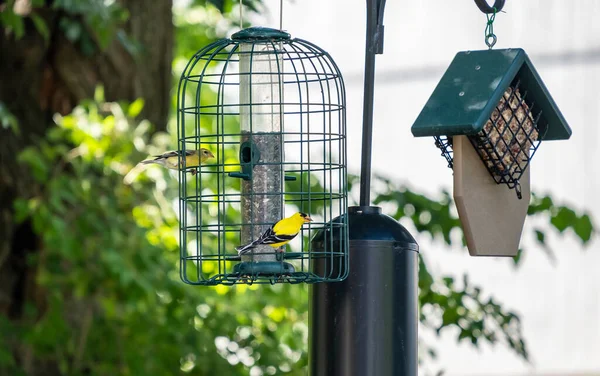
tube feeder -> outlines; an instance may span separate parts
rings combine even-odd
[[[348,274],[347,243],[314,251],[308,239],[314,231],[326,231],[342,238],[347,237],[347,221],[333,222],[336,217],[346,218],[347,200],[345,89],[341,73],[330,55],[316,45],[276,29],[251,27],[202,48],[190,59],[180,79],[178,97],[178,142],[181,151],[206,147],[216,156],[216,163],[194,167],[196,174],[188,175],[185,170],[180,171],[180,272],[183,282],[196,285],[271,283],[308,283],[340,281]],[[259,244],[240,254],[236,248],[253,242],[281,219],[291,216],[296,212],[307,213],[313,221],[304,225],[290,243],[275,247],[269,244]],[[339,261],[334,271],[313,270],[312,263],[319,258]]]

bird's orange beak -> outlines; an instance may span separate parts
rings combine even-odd
[[[313,221],[311,217],[307,216],[305,217],[304,218],[304,222],[306,223],[311,222]]]

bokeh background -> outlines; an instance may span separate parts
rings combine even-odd
[[[0,1],[0,375],[215,375],[306,375],[309,288],[305,286],[195,287],[182,284],[178,274],[177,175],[152,167],[128,181],[122,180],[141,159],[176,146],[175,103],[177,78],[188,59],[202,46],[239,30],[238,0],[159,0],[149,3],[133,0],[109,1]],[[451,172],[430,139],[413,138],[409,128],[457,51],[484,49],[485,18],[472,1],[415,0],[386,3],[384,55],[377,55],[374,149],[374,200],[414,234],[421,247],[420,280],[420,375],[600,375],[600,281],[597,277],[600,255],[593,225],[600,212],[599,172],[600,76],[600,3],[593,0],[510,0],[495,20],[496,48],[521,47],[527,52],[574,132],[569,141],[542,143],[531,165],[533,198],[523,235],[522,251],[516,259],[471,258],[464,247],[451,196]],[[365,2],[299,0],[283,2],[283,28],[296,37],[308,39],[328,51],[338,64],[347,83],[349,163],[352,199],[357,202],[356,176],[359,172],[365,27]],[[275,0],[244,1],[244,24],[278,27],[280,2]]]

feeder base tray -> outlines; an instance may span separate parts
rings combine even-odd
[[[233,272],[241,275],[256,276],[258,275],[263,276],[276,276],[293,274],[295,270],[294,266],[288,263],[284,262],[242,262],[234,266]]]

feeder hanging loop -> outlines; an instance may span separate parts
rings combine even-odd
[[[493,22],[495,21],[495,17],[497,12],[497,8],[493,8],[493,12],[491,16],[488,14],[486,14],[487,20],[485,32],[485,42],[489,49],[492,49],[495,44],[496,44],[497,38],[493,30]]]
[[[486,0],[474,0],[476,4],[481,11],[482,12],[486,14],[494,14],[498,12],[502,11],[503,8],[505,4],[505,0],[496,0],[493,6],[489,6]]]

